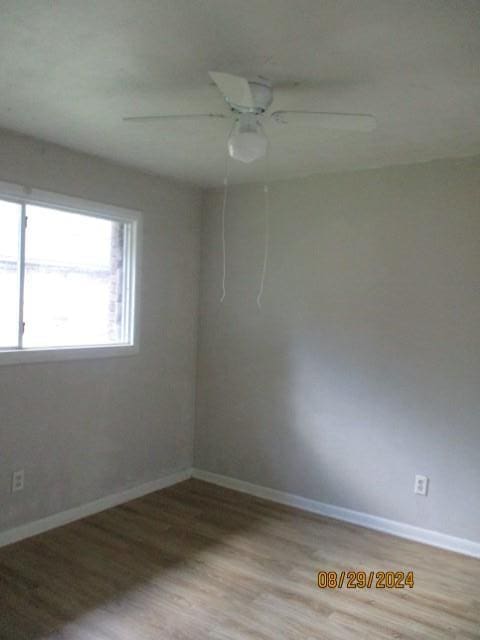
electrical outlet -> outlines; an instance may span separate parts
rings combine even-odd
[[[414,492],[419,495],[426,496],[428,492],[428,484],[429,480],[428,477],[421,475],[416,475],[415,478]]]
[[[13,472],[12,476],[12,480],[11,491],[13,493],[24,490],[24,470],[22,469],[23,470],[18,470]]]

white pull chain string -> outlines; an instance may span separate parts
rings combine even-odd
[[[267,183],[269,175],[269,164],[268,149],[267,152],[266,158],[267,172],[267,179],[263,187],[264,193],[264,215],[265,225],[264,248],[264,257],[261,277],[259,290],[256,301],[259,309],[261,309],[261,301],[263,294],[264,286],[267,270],[269,251],[270,234],[269,223],[270,212],[269,191],[269,187]]]
[[[261,308],[261,299],[263,294],[264,286],[267,270],[269,251],[269,188],[267,184],[264,185],[265,209],[264,213],[265,219],[265,233],[264,254],[264,258],[260,284],[259,292],[257,296],[257,305],[260,310]]]
[[[226,295],[226,228],[226,210],[228,189],[229,167],[229,157],[228,142],[227,145],[225,160],[224,187],[222,210],[222,259],[223,263],[222,284],[222,294],[220,299],[220,303],[223,303]],[[235,119],[228,135],[227,142],[235,126],[236,121]]]
[[[225,219],[227,198],[228,184],[228,177],[229,176],[225,175],[224,182],[224,190],[222,212],[222,254],[223,264],[222,287],[222,295],[219,302],[223,303],[226,295],[226,248],[225,225]]]

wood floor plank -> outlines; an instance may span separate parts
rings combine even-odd
[[[0,640],[394,640],[480,640],[480,561],[270,502],[196,480],[191,480],[0,550]],[[367,571],[412,570],[415,574],[414,589],[394,590],[318,589],[316,579],[318,570],[363,570]]]

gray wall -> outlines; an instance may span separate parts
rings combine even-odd
[[[144,211],[144,227],[141,300],[141,342],[139,355],[117,358],[0,367],[0,530],[87,502],[192,465],[198,276],[200,191],[196,190],[26,138],[3,132],[0,136],[0,180],[19,182],[34,187]],[[19,468],[26,469],[25,491],[10,495],[11,471]]]
[[[480,160],[469,160],[324,176],[273,184],[271,190],[271,253],[262,310],[255,303],[263,255],[263,204],[261,186],[237,187],[230,192],[227,217],[228,297],[221,305],[220,192],[208,192],[204,200],[197,417],[195,436],[195,466],[327,502],[480,541],[480,513],[477,502],[480,485],[480,210]],[[144,211],[140,355],[121,358],[0,367],[0,530],[93,500],[191,465],[194,417],[200,191],[10,133],[0,131],[0,179]],[[426,499],[413,495],[413,476],[417,471],[431,477],[430,495]],[[10,471],[25,467],[27,485],[22,493],[10,495]]]
[[[480,235],[480,160],[434,163],[281,182],[271,185],[271,252],[262,310],[255,303],[262,262],[263,236],[262,186],[238,187],[230,191],[227,218],[227,298],[220,305],[221,263],[221,192],[210,192],[204,202],[195,465],[204,469],[317,500],[480,541]],[[428,474],[431,484],[428,498],[413,495],[414,473]]]

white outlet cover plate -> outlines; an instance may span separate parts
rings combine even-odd
[[[12,493],[14,493],[23,490],[24,486],[24,470],[19,470],[12,473]]]
[[[428,492],[428,477],[426,476],[416,474],[415,479],[414,492],[419,495],[426,496]]]

